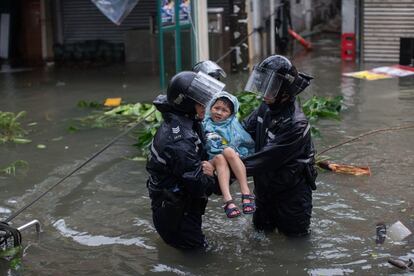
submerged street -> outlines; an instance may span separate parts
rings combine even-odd
[[[389,226],[399,220],[414,233],[414,128],[404,130],[382,132],[328,151],[325,155],[337,163],[371,167],[372,176],[350,176],[320,170],[313,201],[312,234],[305,239],[290,239],[276,233],[265,234],[254,231],[248,214],[233,220],[227,219],[223,211],[221,197],[211,195],[204,219],[203,229],[209,242],[208,251],[184,252],[171,248],[163,242],[153,227],[146,182],[145,161],[131,161],[138,153],[131,136],[124,137],[12,221],[12,226],[17,227],[33,219],[38,219],[42,225],[42,231],[38,237],[33,228],[23,231],[23,250],[20,269],[12,269],[7,261],[0,259],[0,275],[133,275],[166,273],[180,275],[249,275],[253,274],[274,275],[389,275],[403,272],[387,264],[387,258],[393,257],[405,260],[414,259],[414,234],[398,243],[387,238],[383,244],[376,245],[376,224],[381,222]],[[120,133],[120,129],[85,129],[73,133],[68,130],[72,119],[88,115],[90,110],[77,107],[79,100],[102,102],[109,97],[121,97],[125,103],[150,102],[160,93],[158,77],[139,74],[142,68],[127,64],[92,68],[35,68],[25,71],[0,73],[0,110],[12,112],[27,111],[22,123],[32,142],[24,145],[0,144],[1,168],[17,160],[25,160],[29,164],[27,170],[18,170],[15,176],[0,176],[0,220],[5,219],[44,191],[95,153]],[[343,96],[343,109],[340,120],[321,120],[316,124],[322,136],[313,138],[318,152],[347,139],[372,130],[414,124],[414,76],[370,81],[341,76],[343,73],[364,70],[388,64],[341,62],[337,36],[319,36],[313,40],[314,52],[298,51],[290,57],[298,69],[315,77],[310,87],[301,96],[304,100],[312,96]],[[242,91],[248,77],[247,73],[229,74],[224,81],[227,85],[226,90],[233,92]]]

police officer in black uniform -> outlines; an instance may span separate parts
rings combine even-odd
[[[257,209],[253,216],[254,227],[259,230],[271,231],[276,230],[289,236],[303,236],[308,235],[312,208],[312,190],[316,190],[315,181],[317,175],[314,165],[315,150],[312,142],[309,123],[296,100],[296,96],[308,86],[312,77],[297,71],[294,65],[285,56],[275,55],[267,58],[255,67],[247,82],[245,90],[261,94],[264,102],[244,120],[243,125],[256,142],[256,153],[243,160],[248,174],[254,177],[256,201]]]
[[[167,89],[167,95],[159,95],[153,103],[162,114],[164,120],[157,132],[152,142],[146,168],[150,176],[147,183],[153,215],[153,222],[158,233],[166,243],[177,248],[187,249],[200,248],[206,246],[205,237],[201,229],[202,219],[207,202],[207,198],[212,192],[219,193],[219,189],[215,178],[208,175],[213,175],[213,168],[209,162],[202,162],[208,158],[203,146],[203,139],[200,122],[204,115],[205,106],[211,98],[214,93],[221,91],[224,87],[223,83],[201,72],[180,72],[172,78]]]

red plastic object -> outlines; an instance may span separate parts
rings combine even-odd
[[[341,56],[342,60],[349,61],[354,61],[355,59],[355,50],[356,46],[355,39],[355,34],[353,33],[343,33],[341,39]]]
[[[312,49],[311,43],[310,42],[306,40],[301,36],[291,29],[289,27],[288,31],[291,36],[297,40],[298,40],[298,42],[302,45],[308,50]]]

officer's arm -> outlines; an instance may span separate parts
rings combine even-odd
[[[279,134],[276,134],[274,138],[269,140],[269,142],[258,152],[243,159],[248,175],[256,174],[271,168],[273,170],[277,169],[289,161],[295,158],[300,154],[307,135],[310,135],[309,124],[305,121],[296,124],[287,126],[279,131]]]
[[[257,118],[258,108],[257,108],[249,115],[243,120],[242,125],[245,130],[249,133],[253,140],[255,139],[256,128],[257,124]]]
[[[191,139],[184,139],[177,141],[172,145],[166,148],[166,154],[171,155],[171,166],[173,174],[182,179],[185,188],[193,197],[200,197],[210,193],[211,188],[216,184],[214,178],[203,173],[201,160],[197,152],[195,141]]]

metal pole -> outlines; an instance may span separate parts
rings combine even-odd
[[[275,9],[274,0],[269,0],[270,8],[270,14],[271,12],[270,21],[270,54],[273,55],[275,54]]]
[[[161,14],[162,4],[162,0],[157,0],[157,15],[158,35],[158,42],[159,62],[160,82],[160,88],[163,89],[165,88],[165,72],[164,51],[164,42],[163,31]]]
[[[195,9],[194,10],[196,31],[197,40],[196,38],[197,46],[196,44],[197,50],[197,57],[196,61],[207,60],[209,59],[209,40],[208,23],[207,0],[194,1],[194,0],[190,3],[194,5]]]
[[[190,30],[191,50],[191,65],[194,65],[198,60],[199,53],[199,49],[200,45],[196,42],[200,40],[197,36],[199,35],[199,28],[198,24],[199,20],[199,17],[196,11],[198,11],[198,7],[197,2],[196,4],[194,0],[190,2],[191,11],[189,17],[190,15],[189,21],[190,19]]]
[[[310,32],[312,29],[312,5],[311,0],[305,0],[304,4],[305,6],[305,27],[307,32]]]
[[[36,229],[35,227],[37,233],[40,233],[41,229],[40,223],[37,219],[33,220],[17,228],[17,230],[21,232],[22,231],[34,225],[35,225]]]
[[[261,26],[261,8],[260,1],[258,0],[252,0],[252,6],[253,26],[253,30],[258,30]],[[261,42],[260,33],[258,32],[254,32],[252,36],[254,52],[254,53],[253,59],[256,64],[261,58]]]
[[[182,67],[181,54],[181,35],[180,16],[180,2],[179,0],[175,0],[174,4],[175,16],[175,46],[176,68],[176,73],[180,72]]]

